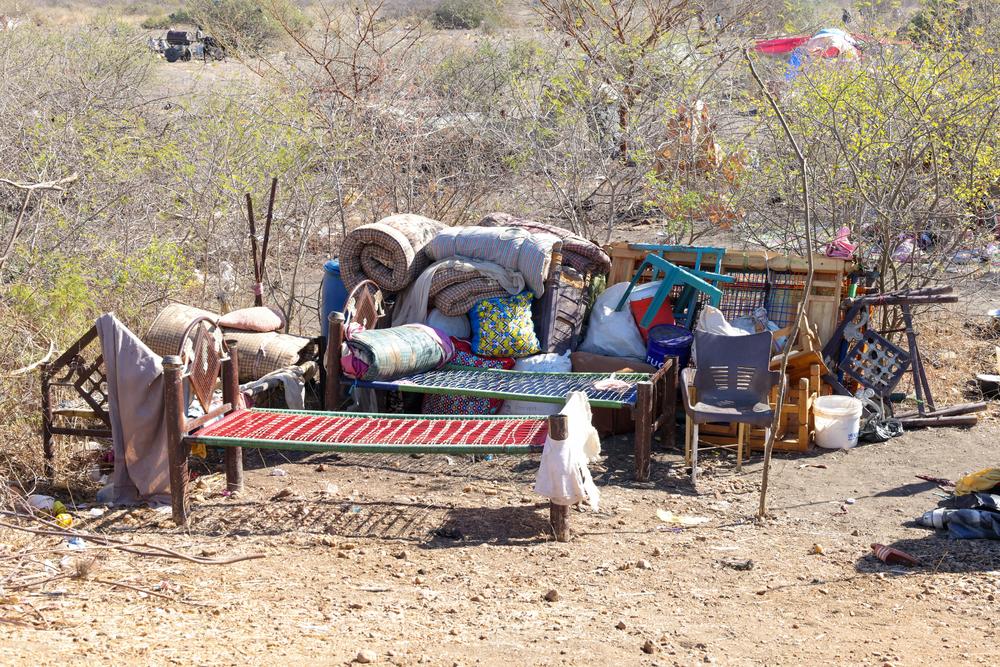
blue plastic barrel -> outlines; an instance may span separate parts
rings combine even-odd
[[[678,357],[678,368],[682,369],[686,367],[689,361],[691,348],[694,338],[692,333],[688,329],[677,325],[663,324],[651,328],[648,333],[647,354],[646,362],[657,368],[661,368],[666,357]]]
[[[321,323],[321,331],[324,338],[328,333],[328,319],[331,312],[342,311],[348,296],[346,288],[341,277],[339,259],[331,259],[324,264],[324,276],[322,286],[322,293],[320,319]]]

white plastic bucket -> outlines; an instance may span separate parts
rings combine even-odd
[[[861,401],[852,397],[835,395],[818,397],[814,403],[814,411],[816,435],[816,444],[820,447],[828,449],[841,449],[852,448],[857,444],[863,405]]]

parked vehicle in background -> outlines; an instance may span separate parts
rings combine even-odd
[[[150,37],[147,44],[151,50],[163,56],[168,62],[189,61],[193,58],[206,61],[210,59],[217,60],[225,60],[226,51],[219,40],[209,35],[204,35],[200,28],[193,33],[181,30],[168,30],[164,37],[156,38]]]

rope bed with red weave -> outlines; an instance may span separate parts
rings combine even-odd
[[[490,454],[526,454],[541,452],[548,431],[547,419],[543,417],[481,417],[404,415],[394,416],[371,414],[251,409],[237,411],[185,438],[185,443],[212,446],[326,452]]]

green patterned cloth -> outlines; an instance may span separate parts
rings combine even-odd
[[[435,329],[421,324],[408,324],[386,329],[367,330],[355,333],[348,340],[349,355],[344,358],[343,366],[346,372],[360,380],[394,380],[407,375],[439,368],[449,362],[454,355],[454,347],[448,337],[440,335]]]

